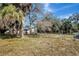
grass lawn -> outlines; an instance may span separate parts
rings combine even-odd
[[[4,39],[0,38],[0,55],[18,55],[16,56],[21,55],[27,56],[25,55],[32,55],[30,56],[34,55],[37,56],[41,55],[43,56],[50,55],[54,55],[52,56],[57,55],[55,56],[59,55],[58,56],[64,55],[62,56],[66,55],[70,56],[68,55],[79,55],[79,40],[75,40],[74,42],[73,38],[74,40],[73,35],[67,35],[53,34],[40,34],[37,36],[29,36],[27,35],[23,38],[13,38],[9,39],[11,38],[7,39]]]

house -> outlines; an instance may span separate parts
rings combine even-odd
[[[37,34],[37,28],[32,28],[30,32],[30,29],[24,29],[24,34]],[[31,32],[31,33],[30,33]]]

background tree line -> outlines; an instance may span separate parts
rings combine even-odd
[[[78,32],[79,30],[79,14],[77,13],[73,14],[70,16],[69,17],[69,18],[60,19],[50,13],[48,15],[44,16],[44,20],[43,18],[42,20],[38,22],[37,26],[38,30],[38,32],[43,33],[41,32],[48,33],[58,33],[67,34],[71,34],[75,32]]]

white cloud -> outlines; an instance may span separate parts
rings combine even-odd
[[[52,9],[48,6],[51,4],[47,3],[45,4],[44,5],[44,10],[45,14],[47,12],[52,12]]]
[[[63,19],[64,18],[70,18],[68,17],[72,15],[72,13],[68,14],[59,16],[59,18]]]
[[[52,12],[52,9],[50,8],[47,10],[50,12]]]
[[[45,5],[45,8],[48,8],[49,4],[47,2]]]
[[[55,10],[55,12],[65,9],[67,9],[71,7],[76,6],[75,4],[73,5],[68,5]]]

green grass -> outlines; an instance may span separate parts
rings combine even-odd
[[[0,38],[0,55],[13,55],[11,56],[16,55],[14,56],[18,55],[17,56],[19,55],[24,56],[22,55],[27,56],[32,56],[33,55],[38,56],[42,55],[41,56],[51,55],[49,56],[55,56],[53,55],[58,56],[62,56],[60,55],[66,56],[64,55],[68,56],[67,55],[69,56],[74,55],[78,55],[79,57],[79,41],[77,40],[74,41],[73,35],[68,35],[54,34],[39,34],[38,36],[34,35],[36,36],[28,35],[24,36],[24,38],[7,38],[3,40],[3,38]]]

